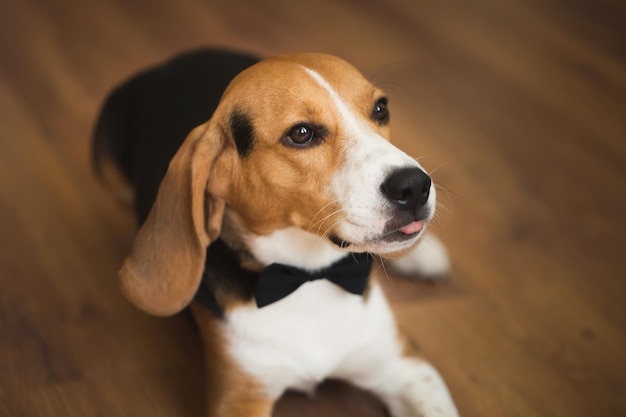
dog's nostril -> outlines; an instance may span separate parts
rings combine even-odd
[[[426,203],[429,195],[431,183],[430,177],[419,168],[402,168],[391,173],[385,180],[381,186],[381,191],[386,197],[400,208],[410,210],[412,210]]]
[[[413,194],[410,190],[405,190],[403,193],[402,198],[403,199],[398,201],[403,201],[405,202],[411,199]]]

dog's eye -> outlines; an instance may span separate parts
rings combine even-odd
[[[376,103],[372,112],[372,119],[376,122],[382,125],[386,124],[389,120],[389,111],[387,106],[387,102],[388,102],[386,98],[381,98]]]
[[[297,148],[309,148],[323,143],[325,138],[329,135],[329,131],[327,127],[321,124],[318,124],[306,122],[300,122],[287,130],[282,137],[282,143],[287,146]]]
[[[312,129],[306,126],[302,125],[301,126],[297,126],[292,129],[288,137],[294,142],[298,144],[303,144],[310,141],[314,139],[316,133]]]
[[[305,146],[310,145],[316,142],[318,138],[318,135],[315,129],[309,125],[305,124],[299,124],[289,129],[283,140],[285,144],[293,146]]]

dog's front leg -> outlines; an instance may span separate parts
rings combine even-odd
[[[275,403],[277,399],[268,395],[263,384],[243,371],[227,353],[226,340],[222,332],[223,324],[201,305],[196,303],[192,305],[192,310],[202,337],[205,355],[206,417],[270,417]]]
[[[441,376],[433,366],[424,360],[414,357],[395,357],[373,366],[369,365],[369,371],[364,374],[356,375],[348,380],[356,385],[373,393],[383,401],[393,417],[458,417],[458,413],[447,388]]]
[[[367,301],[367,309],[362,328],[355,328],[354,333],[355,348],[334,372],[333,376],[350,382],[377,395],[387,406],[393,417],[458,417],[458,413],[447,388],[443,380],[435,368],[416,354],[413,344],[407,342],[399,335],[393,315],[379,285],[374,280]]]
[[[373,389],[387,405],[393,417],[458,417],[458,413],[443,379],[432,365],[421,359],[404,357],[397,359],[396,364],[390,365],[385,382],[381,381],[383,385]]]

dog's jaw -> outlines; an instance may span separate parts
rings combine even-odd
[[[296,227],[279,229],[268,235],[248,235],[245,242],[251,254],[264,266],[274,263],[279,263],[313,271],[321,269],[332,264],[344,256],[346,252],[334,245],[324,238]]]
[[[405,216],[400,216],[388,208],[388,204],[381,195],[374,195],[377,193],[364,193],[361,188],[368,189],[368,179],[365,172],[363,177],[350,177],[346,179],[337,179],[333,184],[339,200],[343,202],[343,217],[336,223],[336,235],[343,245],[356,252],[368,252],[382,255],[394,253],[406,250],[415,245],[424,234],[435,213],[436,192],[434,186],[431,186],[428,199],[422,210],[425,216],[417,219],[412,217],[402,220]],[[376,169],[374,163],[372,169]]]

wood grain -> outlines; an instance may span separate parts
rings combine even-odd
[[[247,1],[125,1],[30,0],[0,2],[0,388],[0,416],[202,416],[202,359],[198,335],[189,316],[153,319],[132,308],[118,293],[116,272],[135,232],[132,220],[97,184],[91,174],[88,155],[90,133],[101,102],[113,85],[137,70],[186,49],[202,46],[237,48],[265,55],[301,51],[323,51],[343,56],[390,93],[395,143],[422,160],[439,184],[440,208],[435,229],[447,244],[454,262],[454,274],[447,282],[429,286],[379,272],[404,329],[445,376],[463,416],[626,416],[626,220],[626,5],[618,1],[477,0],[473,2],[389,0]],[[382,416],[384,411],[374,399],[338,383],[329,383],[312,399],[290,393],[277,406],[275,416]]]

